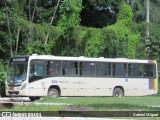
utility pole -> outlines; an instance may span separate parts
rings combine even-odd
[[[150,0],[147,0],[147,6],[146,19],[147,27],[146,34],[148,38],[149,36],[149,17],[150,5]]]
[[[149,47],[146,46],[149,42],[149,34],[150,36],[149,29],[149,18],[150,4],[150,0],[147,0],[147,4],[146,17],[146,23],[147,25],[146,30],[146,34],[145,45],[145,55],[147,59],[149,55],[148,51]]]

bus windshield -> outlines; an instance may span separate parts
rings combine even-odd
[[[27,61],[23,59],[22,59],[18,61],[18,58],[16,62],[16,59],[11,59],[9,63],[8,70],[7,71],[8,77],[7,81],[11,83],[20,83],[25,80],[26,80],[27,74]],[[25,61],[22,61],[23,60]]]

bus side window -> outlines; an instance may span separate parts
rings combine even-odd
[[[62,74],[68,76],[77,76],[78,74],[78,62],[68,61],[63,61],[62,64]]]
[[[101,76],[99,77],[107,76],[111,76],[111,63],[99,62],[97,62],[96,65],[96,76]]]
[[[143,73],[144,77],[153,77],[153,64],[144,64],[143,66],[144,72]]]
[[[95,63],[93,62],[80,62],[80,76],[95,76]]]
[[[128,76],[131,77],[143,77],[143,76],[142,72],[143,74],[142,64],[130,63],[132,64],[128,64]]]
[[[118,77],[116,76],[122,77],[126,77],[127,73],[127,64],[125,63],[113,63],[113,76],[114,76]]]
[[[61,62],[59,61],[47,61],[47,66],[46,64],[47,68],[47,76],[49,77],[61,75]]]

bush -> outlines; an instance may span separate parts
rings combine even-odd
[[[5,96],[5,84],[6,72],[3,68],[3,66],[1,62],[0,64],[0,96]]]

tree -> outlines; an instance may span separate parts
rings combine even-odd
[[[117,19],[117,14],[119,11],[120,6],[122,2],[125,2],[125,0],[83,0],[83,8],[81,14],[81,25],[83,26],[99,28],[105,27],[115,23]]]
[[[109,32],[110,35],[104,35],[105,39],[106,39],[107,47],[106,48],[112,53],[109,53],[110,57],[120,57],[135,58],[136,54],[137,45],[138,45],[140,38],[140,33],[138,32],[134,33],[133,31],[132,33],[132,26],[133,20],[132,22],[133,14],[132,10],[130,6],[126,4],[122,4],[120,10],[118,14],[117,21],[114,25],[109,26],[105,28],[104,27],[104,32],[106,28],[107,31],[111,31],[111,33]],[[106,38],[109,37],[109,39]],[[109,40],[109,43],[107,43],[108,42]],[[108,37],[105,37],[106,36]]]
[[[57,41],[58,43],[59,48],[60,46],[59,50],[61,51],[60,54],[63,55],[73,55],[73,53],[72,48],[73,50],[75,46],[74,44],[74,42],[75,44],[74,39],[71,38],[71,35],[75,26],[78,26],[80,22],[80,13],[82,9],[82,0],[63,0],[60,6],[60,16],[57,27],[60,27],[63,33],[62,32],[62,36],[61,36],[59,41]]]

